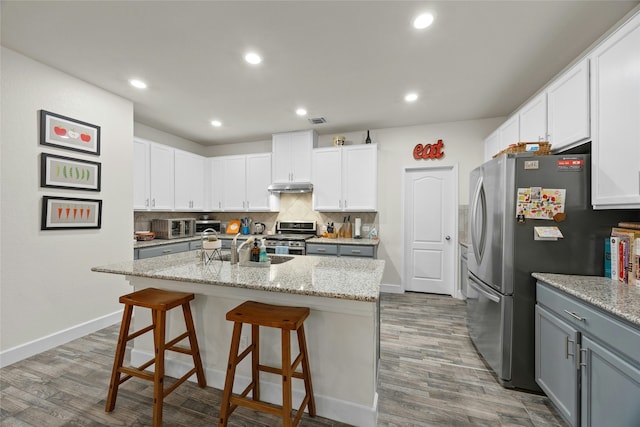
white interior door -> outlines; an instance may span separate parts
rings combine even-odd
[[[457,169],[453,167],[422,169],[406,172],[404,186],[404,257],[405,271],[404,289],[410,291],[453,295],[455,287],[455,257],[457,228]]]

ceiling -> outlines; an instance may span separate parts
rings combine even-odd
[[[268,140],[274,132],[313,128],[323,134],[505,116],[511,113],[640,2],[636,1],[189,1],[92,1],[74,2],[1,1],[1,41],[4,46],[134,102],[135,121],[207,146],[211,145]],[[419,31],[410,26],[415,15],[430,10],[436,17],[432,27]],[[254,67],[242,60],[248,49],[261,53],[264,62]],[[148,89],[139,90],[129,86],[128,79],[135,77],[148,82]],[[414,103],[404,102],[404,95],[412,90],[420,96]],[[302,105],[309,111],[306,117],[298,117],[294,111]],[[312,125],[307,118],[325,117],[325,124]],[[216,129],[209,123],[216,118],[224,124]]]

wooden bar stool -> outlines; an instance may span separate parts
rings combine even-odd
[[[296,426],[300,420],[307,405],[310,416],[315,417],[315,406],[303,323],[311,311],[306,307],[291,307],[266,304],[248,301],[226,313],[226,319],[234,322],[233,332],[218,427],[226,426],[230,415],[239,405],[267,413],[281,416],[285,427]],[[277,368],[260,364],[259,359],[259,326],[277,328],[281,329],[282,345],[282,368]],[[283,403],[281,407],[260,401],[259,372],[266,372],[282,376],[282,397]],[[250,352],[252,356],[252,381],[239,396],[232,393],[236,367]],[[305,387],[305,396],[295,418],[292,420],[292,378],[303,379]],[[252,335],[251,344],[239,354],[239,347],[243,322],[252,325]],[[291,350],[290,333],[294,329],[297,333],[300,352],[291,364]],[[295,371],[300,364],[302,372]],[[252,399],[246,397],[251,390]]]
[[[148,288],[120,297],[119,301],[125,305],[114,362],[105,411],[110,413],[115,407],[119,385],[133,377],[148,380],[154,382],[153,417],[153,427],[162,426],[162,417],[163,399],[192,375],[196,373],[198,385],[204,389],[206,383],[189,302],[194,299],[194,293],[175,292],[152,288]],[[138,367],[124,367],[123,363],[127,342],[141,335],[153,330],[155,357]],[[164,385],[164,356],[166,350],[192,355],[194,364],[193,368],[165,390]],[[182,306],[187,332],[166,343],[166,312],[178,306]],[[152,324],[136,332],[129,334],[129,330],[134,306],[152,309]],[[189,339],[189,348],[176,346],[181,340]],[[153,374],[144,370],[155,363]],[[121,380],[121,373],[125,375]]]

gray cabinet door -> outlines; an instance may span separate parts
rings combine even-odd
[[[582,336],[582,375],[581,410],[581,426],[598,426],[637,427],[640,423],[640,366],[629,363],[587,337]]]
[[[578,332],[575,328],[543,308],[537,304],[535,311],[535,374],[536,382],[552,401],[560,413],[571,426],[578,426],[578,392],[578,375],[579,371],[576,359]]]

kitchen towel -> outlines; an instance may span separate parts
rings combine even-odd
[[[276,246],[275,251],[276,254],[289,254],[289,247],[285,246]]]

